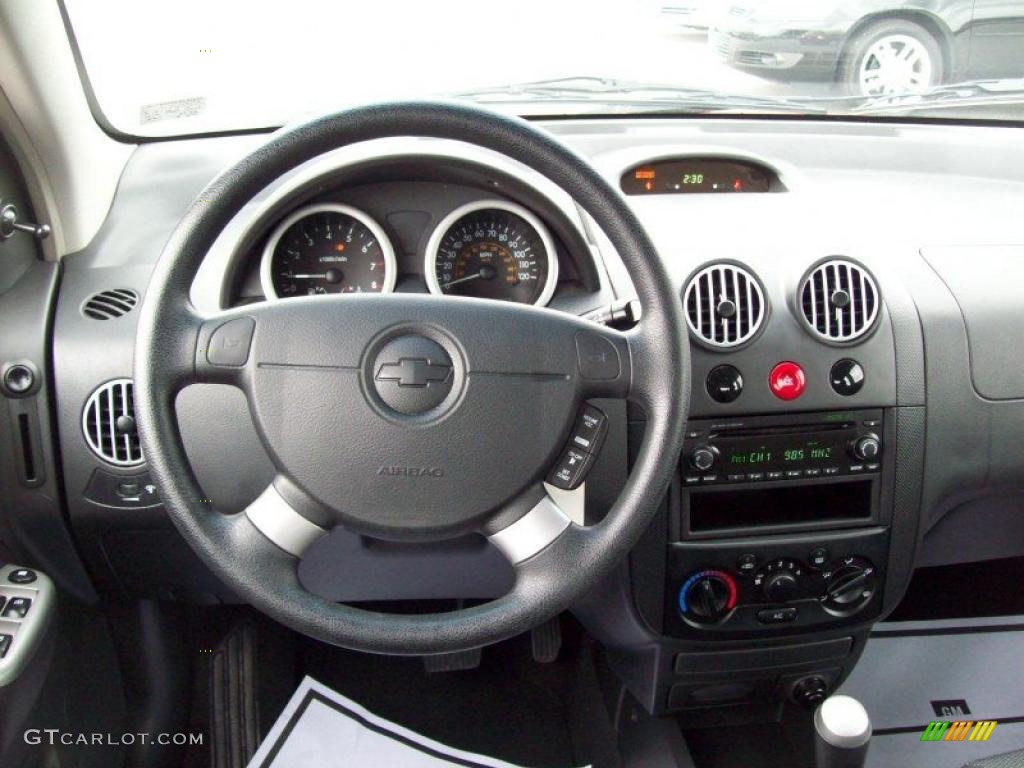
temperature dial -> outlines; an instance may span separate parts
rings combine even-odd
[[[721,570],[706,570],[691,574],[680,589],[678,601],[680,610],[685,617],[701,623],[711,623],[720,620],[735,607],[737,600],[737,586],[731,575]]]

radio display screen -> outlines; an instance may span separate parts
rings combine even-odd
[[[818,432],[813,434],[779,435],[729,439],[723,447],[721,470],[727,473],[733,472],[768,471],[821,467],[837,465],[848,461],[846,446],[848,435],[841,431],[836,433]]]

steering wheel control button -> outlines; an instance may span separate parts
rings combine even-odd
[[[0,617],[10,619],[24,619],[27,615],[32,602],[31,599],[23,597],[11,597],[8,601]]]
[[[832,366],[830,374],[830,383],[834,391],[841,396],[852,396],[856,394],[862,389],[865,379],[865,373],[863,367],[857,362],[851,359],[844,359],[837,362]]]
[[[569,446],[563,453],[548,477],[548,484],[563,490],[574,490],[582,484],[594,460],[594,455]]]
[[[29,584],[35,582],[37,578],[37,574],[32,569],[20,568],[11,571],[8,575],[8,582],[12,584],[19,585]]]
[[[790,401],[795,400],[803,394],[806,386],[806,377],[802,367],[793,362],[785,361],[776,365],[769,374],[769,387],[773,395],[784,401]]]
[[[607,418],[603,412],[593,406],[585,405],[578,418],[570,441],[573,446],[588,453],[596,454],[600,449],[607,431]]]
[[[373,366],[373,384],[377,394],[384,403],[397,413],[409,416],[419,415],[435,409],[443,403],[452,390],[454,382],[454,368],[450,356],[438,342],[421,335],[404,335],[387,342],[377,353]]]
[[[789,623],[795,621],[799,612],[796,607],[789,606],[780,608],[762,609],[757,612],[757,621],[762,624],[774,624]]]
[[[0,634],[0,659],[2,659],[6,656],[14,638],[9,634]]]
[[[211,364],[216,366],[237,367],[243,366],[248,360],[252,338],[255,328],[255,320],[250,317],[241,317],[226,322],[216,328],[211,335],[206,352],[207,361]]]
[[[717,402],[724,404],[734,402],[742,393],[744,384],[742,375],[738,369],[731,365],[719,365],[710,371],[706,380],[706,388],[710,397]]]
[[[621,364],[618,352],[612,342],[596,333],[581,331],[576,334],[576,344],[578,356],[578,368],[581,378],[589,380],[615,380],[621,375]]]

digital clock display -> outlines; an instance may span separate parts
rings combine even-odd
[[[625,173],[621,180],[621,188],[626,194],[633,195],[693,193],[729,193],[768,192],[776,175],[769,169],[752,163],[721,158],[698,158],[663,160],[636,167]]]

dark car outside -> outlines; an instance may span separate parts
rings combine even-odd
[[[886,0],[860,0],[818,3],[805,0],[739,0],[721,7],[712,20],[708,41],[714,52],[730,66],[767,78],[788,81],[816,81],[842,84],[849,95],[866,96],[921,92],[941,84],[979,78],[1020,77],[1024,72],[1024,3],[1019,0],[925,0],[896,3]]]

